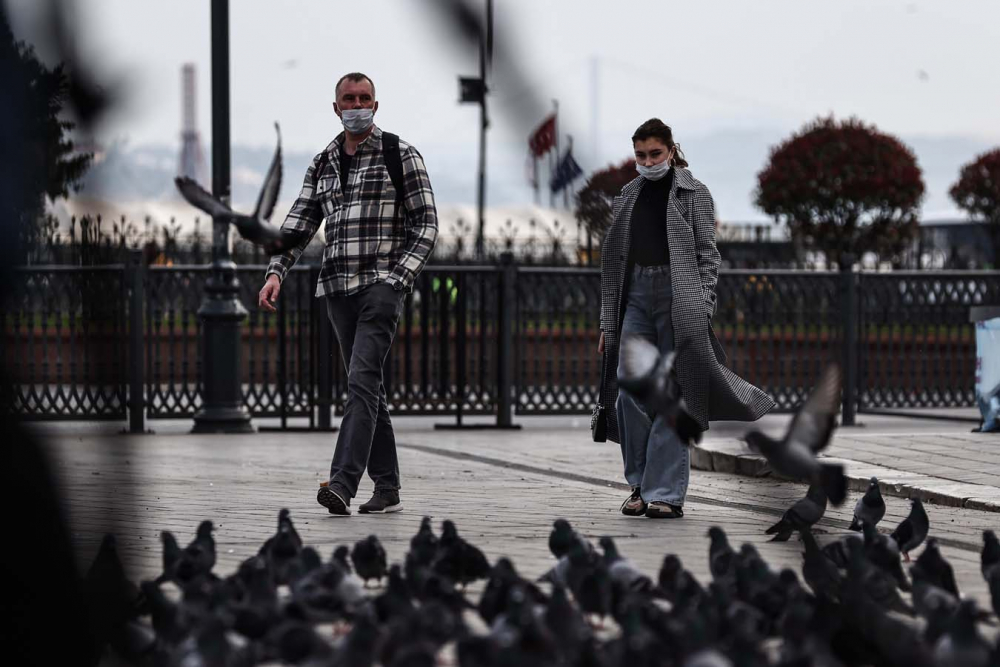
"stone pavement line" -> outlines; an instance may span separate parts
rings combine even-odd
[[[995,512],[1000,512],[1000,488],[948,476],[947,466],[926,462],[915,462],[898,452],[891,467],[868,460],[857,460],[854,456],[863,455],[864,439],[853,435],[850,440],[854,448],[831,446],[823,459],[844,463],[850,490],[863,491],[867,486],[871,476],[878,477],[883,495],[907,498],[919,498],[936,504]],[[694,469],[758,477],[772,474],[764,457],[753,452],[741,441],[734,439],[721,440],[714,439],[705,441],[692,451],[692,465]],[[998,440],[995,459],[1000,461],[1000,440]],[[864,458],[886,460],[881,455]],[[971,477],[967,471],[960,471],[962,477]],[[917,472],[916,468],[937,473]],[[938,435],[944,441],[951,435]],[[911,456],[920,452],[907,451]],[[1000,474],[994,478],[1000,484]],[[978,462],[980,469],[985,465]]]
[[[486,456],[422,445],[402,443],[397,443],[397,447],[412,449],[434,455],[475,462],[528,473],[552,476],[566,480],[626,491],[630,490],[630,486],[624,482],[608,480],[550,468],[537,467],[521,463],[516,463]],[[687,501],[720,507],[736,508],[750,512],[769,514],[779,518],[785,513],[783,509],[766,505],[719,499],[695,493],[687,493]],[[939,544],[977,554],[981,553],[981,544],[966,540],[936,536]],[[847,530],[852,521],[825,516],[816,525],[841,530]],[[878,527],[880,531],[889,533],[895,525],[886,525]],[[860,490],[867,490],[867,482]]]

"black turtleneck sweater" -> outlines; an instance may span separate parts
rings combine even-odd
[[[674,177],[674,171],[672,167],[665,177],[656,181],[646,180],[643,184],[633,209],[630,228],[631,235],[628,265],[653,266],[669,264],[669,253],[666,218],[668,200]]]

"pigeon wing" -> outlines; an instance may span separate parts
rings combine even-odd
[[[280,190],[282,179],[282,158],[280,129],[277,123],[274,124],[278,135],[278,141],[276,149],[262,187],[253,215],[262,220],[269,220],[273,212]]]
[[[833,429],[835,417],[840,407],[841,373],[838,365],[832,363],[824,371],[806,402],[793,418],[786,440],[801,443],[815,453],[825,448],[829,441],[829,436]]]
[[[187,177],[175,177],[175,184],[182,197],[190,204],[214,217],[227,216],[231,215],[232,211],[227,205],[205,190],[195,181]]]
[[[645,339],[635,335],[626,335],[621,342],[621,360],[623,371],[622,385],[627,389],[635,389],[655,371],[660,359],[660,353],[656,346]]]

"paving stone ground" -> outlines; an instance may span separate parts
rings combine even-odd
[[[66,425],[46,430],[60,479],[59,490],[71,519],[82,567],[89,562],[104,531],[115,530],[134,578],[152,577],[160,571],[160,530],[170,529],[185,543],[201,519],[214,520],[219,553],[218,572],[229,573],[274,531],[278,509],[288,507],[305,541],[327,556],[336,545],[353,542],[375,532],[385,544],[391,561],[401,559],[422,515],[453,519],[465,537],[481,547],[491,559],[508,555],[526,576],[538,576],[554,563],[545,542],[554,518],[565,517],[590,538],[612,535],[623,552],[654,575],[666,551],[677,553],[698,577],[707,581],[707,528],[722,525],[735,545],[752,541],[774,567],[799,567],[802,546],[795,540],[782,544],[767,542],[763,532],[805,489],[789,482],[694,470],[684,519],[675,522],[623,517],[618,511],[625,489],[618,445],[591,443],[584,419],[526,419],[522,431],[435,431],[432,419],[396,419],[405,511],[397,515],[333,518],[315,503],[315,489],[327,470],[335,434],[262,432],[250,435],[189,435],[183,431],[190,425],[160,426],[158,434],[137,436],[111,435]],[[954,566],[963,591],[989,607],[988,594],[979,572],[979,549],[984,528],[1000,529],[999,514],[966,508],[929,505],[932,528]],[[822,542],[845,532],[855,493],[842,508],[830,508],[819,527]],[[908,512],[908,501],[890,497],[884,527],[891,528]],[[355,506],[371,494],[371,482],[364,480]],[[732,437],[722,427],[712,437]]]

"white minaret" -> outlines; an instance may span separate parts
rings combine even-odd
[[[182,125],[181,136],[182,144],[178,168],[178,175],[194,179],[206,189],[210,189],[207,164],[196,122],[196,72],[194,63],[187,63],[182,66]]]

